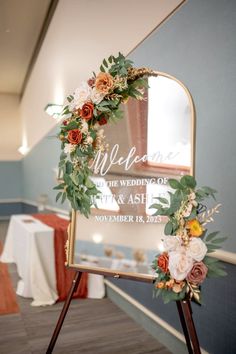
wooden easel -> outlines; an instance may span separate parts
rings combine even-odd
[[[176,301],[177,306],[180,320],[183,330],[189,354],[201,354],[198,338],[194,323],[192,316],[192,310],[190,300],[184,301]],[[46,354],[50,354],[52,353],[58,337],[61,329],[68,310],[74,293],[75,293],[79,285],[82,276],[82,272],[76,271],[74,279],[73,279],[71,287],[61,312],[59,318],[47,349]]]

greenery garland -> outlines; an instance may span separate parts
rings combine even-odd
[[[60,182],[54,189],[59,191],[56,197],[56,201],[59,200],[63,203],[67,198],[70,202],[73,209],[88,217],[92,206],[96,204],[96,200],[99,196],[99,191],[96,186],[90,178],[93,173],[91,167],[91,163],[98,151],[105,152],[108,148],[105,139],[104,132],[102,126],[112,122],[117,123],[122,117],[121,104],[127,102],[130,97],[135,99],[142,100],[144,93],[144,89],[148,87],[147,77],[155,72],[145,68],[136,69],[132,66],[132,62],[119,53],[117,57],[111,55],[108,60],[104,59],[98,75],[94,74],[87,82],[83,82],[80,87],[75,90],[74,94],[67,97],[68,104],[64,107],[62,115],[64,119],[60,127],[60,131],[57,137],[60,139],[62,152],[60,156],[58,180],[59,178]]]

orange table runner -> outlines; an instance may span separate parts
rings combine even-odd
[[[13,288],[12,282],[8,271],[8,265],[0,262],[0,315],[6,314],[19,313],[19,307],[17,303],[17,301],[16,294]],[[0,242],[0,255],[1,255],[3,247],[1,241]]]
[[[54,237],[55,259],[57,289],[59,298],[58,301],[62,301],[66,299],[68,293],[75,275],[75,271],[66,268],[65,265],[66,258],[65,251],[65,244],[67,240],[67,229],[69,224],[68,220],[61,218],[54,214],[33,214],[32,216],[50,227],[54,228]],[[86,298],[88,293],[87,286],[88,273],[83,273],[79,286],[73,298]]]

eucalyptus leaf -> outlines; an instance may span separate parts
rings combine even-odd
[[[65,203],[64,202],[66,198],[66,193],[64,192],[62,196],[62,200],[61,203]]]
[[[184,187],[179,183],[181,182],[179,182],[175,179],[169,179],[168,182],[171,188],[176,189],[181,189]]]
[[[196,181],[194,177],[189,175],[187,175],[183,176],[180,180],[180,182],[184,187],[188,187],[194,189],[196,186]]]
[[[58,201],[62,194],[62,192],[59,192],[56,197],[56,203]]]
[[[169,221],[165,226],[165,227],[164,231],[165,235],[171,235],[172,233],[173,227],[171,222]]]
[[[227,238],[228,237],[222,237],[224,238],[213,239],[211,242],[214,244],[216,244],[224,242]]]
[[[155,198],[158,199],[161,203],[165,204],[169,204],[169,202],[166,198],[160,197]]]
[[[212,240],[214,238],[219,234],[219,231],[216,231],[211,233],[206,237],[206,241],[208,242]]]

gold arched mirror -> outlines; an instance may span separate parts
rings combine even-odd
[[[117,123],[104,126],[104,132],[109,148],[107,152],[97,154],[92,164],[94,174],[91,178],[101,192],[101,196],[97,203],[97,208],[93,208],[91,216],[87,219],[78,212],[73,212],[69,238],[68,261],[69,266],[93,273],[99,273],[148,281],[152,281],[154,277],[151,267],[151,263],[157,253],[163,233],[164,221],[158,216],[152,216],[154,210],[149,208],[155,201],[155,197],[168,197],[168,178],[172,176],[176,177],[186,174],[194,174],[194,138],[195,126],[194,105],[189,91],[180,81],[168,74],[159,72],[153,72],[148,79],[149,88],[145,90],[145,100],[136,100],[130,99],[124,106],[124,118]]]

